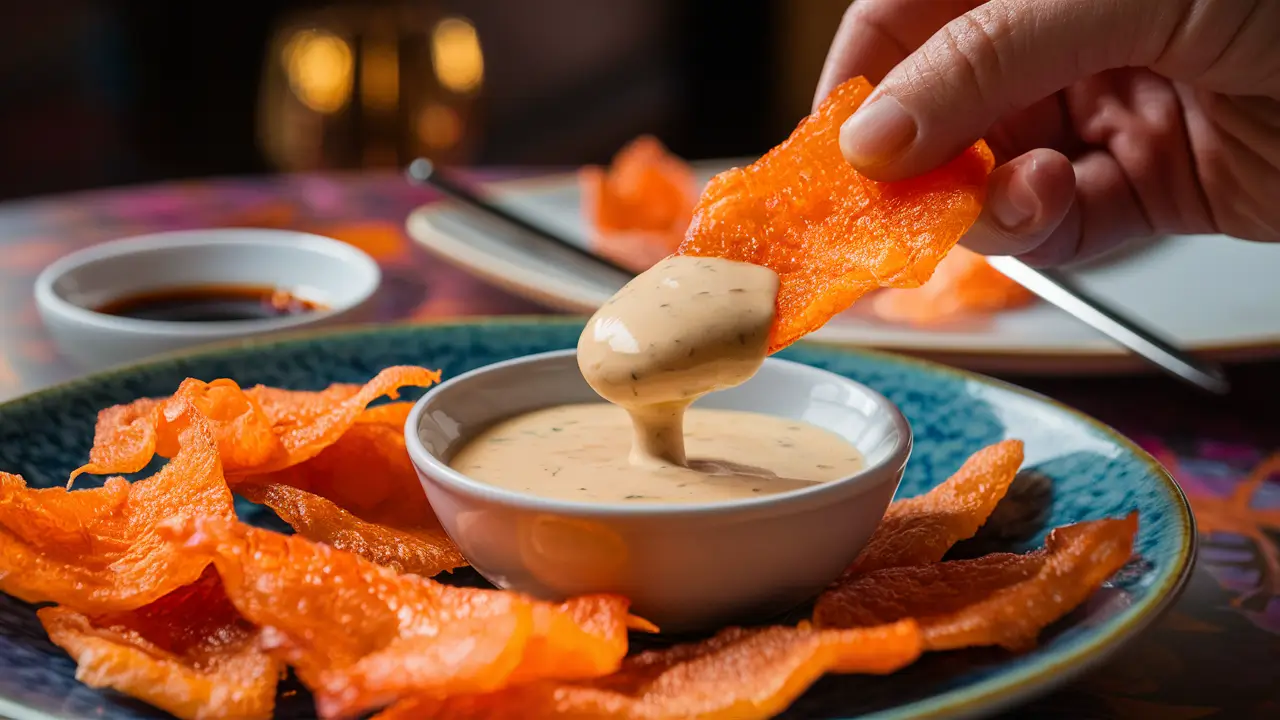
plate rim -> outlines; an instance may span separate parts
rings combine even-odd
[[[1162,486],[1176,511],[1175,525],[1181,535],[1172,570],[1147,602],[1134,606],[1131,618],[1069,652],[1046,657],[1016,670],[1005,670],[962,689],[941,692],[933,696],[861,716],[859,720],[904,720],[910,719],[951,720],[990,714],[1062,685],[1112,656],[1137,634],[1161,617],[1178,600],[1192,573],[1198,546],[1196,523],[1185,494],[1166,468],[1137,444],[1107,424],[1043,394],[982,374],[884,350],[802,341],[796,345],[821,352],[866,356],[885,363],[905,365],[919,372],[948,376],[955,380],[976,383],[1050,406],[1089,426],[1132,454]],[[32,391],[0,403],[0,414],[112,378],[179,363],[263,351],[278,347],[401,332],[459,329],[479,326],[528,328],[578,326],[583,321],[579,318],[535,315],[457,318],[310,329],[219,343],[165,354],[103,370]],[[71,716],[46,713],[0,695],[0,713],[18,720],[63,720]]]
[[[435,224],[433,218],[463,206],[446,198],[418,206],[406,217],[405,228],[412,242],[433,256],[501,288],[556,309],[577,313],[591,314],[597,309],[575,293],[561,294],[547,291],[543,285],[530,281],[520,270],[520,264],[472,248]],[[1010,369],[1005,363],[1030,363],[1038,366],[1025,369],[1053,368],[1054,361],[1070,363],[1071,370],[1080,370],[1079,363],[1089,363],[1094,372],[1127,372],[1146,368],[1146,364],[1125,349],[1113,344],[1086,345],[1045,350],[1031,347],[1012,347],[995,349],[942,344],[899,343],[876,346],[881,350],[906,353],[928,358],[953,358],[966,362],[981,363],[982,367]],[[1189,348],[1194,354],[1225,361],[1240,361],[1280,355],[1280,334],[1231,342],[1205,343]],[[549,192],[576,183],[576,174],[570,171],[490,182],[485,186],[496,191]],[[839,348],[862,348],[851,340],[817,338],[812,341],[820,345]],[[695,168],[723,166],[725,161],[707,161],[693,163]],[[515,272],[501,272],[496,267],[507,267]]]

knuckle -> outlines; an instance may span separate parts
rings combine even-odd
[[[900,44],[893,33],[888,30],[894,15],[900,10],[895,5],[898,0],[854,0],[846,10],[840,24],[842,32],[848,32],[855,28],[860,28],[871,31],[892,44]]]
[[[840,24],[841,29],[847,29],[867,24],[875,20],[875,3],[870,0],[852,0],[844,12]]]
[[[883,0],[853,0],[846,9],[841,22],[847,27],[852,24],[876,23],[882,20],[885,11],[893,4],[893,0],[887,3]]]
[[[971,100],[987,105],[999,100],[997,86],[1006,72],[1012,37],[1010,17],[996,4],[992,3],[958,17],[943,27],[926,46],[923,59],[927,66],[927,74],[934,80],[932,84],[947,94],[967,96]]]

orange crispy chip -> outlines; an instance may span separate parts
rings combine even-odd
[[[591,166],[582,168],[579,175],[585,221],[594,230],[593,242],[602,253],[631,268],[642,270],[676,250],[689,224],[697,194],[695,177],[688,165],[670,153],[655,137],[643,136],[632,141],[617,154],[608,169]]]
[[[222,379],[209,383],[187,378],[170,399],[147,398],[103,410],[98,416],[94,445],[90,452],[90,463],[72,472],[71,480],[86,472],[96,474],[137,472],[146,466],[154,456],[171,457],[177,450],[178,426],[171,422],[169,416],[188,401],[212,421],[224,468],[264,462],[281,451],[280,444],[272,431],[270,421],[256,404],[246,397],[233,381]]]
[[[135,472],[142,469],[156,452],[157,434],[155,425],[162,420],[160,413],[163,403],[161,399],[143,398],[130,403],[115,406],[101,410],[96,421],[94,446],[90,452],[91,463],[106,467],[134,468],[116,472]],[[86,466],[73,471],[71,481],[84,472],[93,472]]]
[[[402,430],[414,405],[412,402],[395,402],[367,408],[357,417],[357,423],[364,424],[380,424],[389,426],[398,432]]]
[[[627,659],[617,673],[593,680],[573,682],[545,681],[516,686],[488,695],[456,696],[442,699],[416,698],[403,702],[378,716],[379,720],[403,720],[426,717],[451,720],[472,720],[508,718],[607,718],[617,720],[748,720],[772,717],[783,710],[825,673],[889,674],[913,662],[923,650],[919,628],[910,620],[882,627],[852,630],[816,630],[807,626],[752,629],[731,628],[704,642],[643,653]]]
[[[1009,489],[1023,460],[1023,443],[1019,440],[1006,440],[983,449],[971,456],[955,474],[942,484],[925,494],[893,502],[858,557],[844,574],[844,578],[884,568],[939,562],[955,543],[973,536],[984,523]]]
[[[71,491],[61,488],[31,489],[17,476],[0,474],[0,590],[29,602],[54,602],[80,612],[95,613],[130,610],[154,601],[177,588],[194,582],[208,565],[208,559],[194,556],[161,541],[156,525],[167,518],[234,518],[233,501],[222,475],[218,452],[207,420],[189,404],[178,403],[172,421],[180,448],[158,474],[131,484],[120,478],[110,478],[102,488]]]
[[[314,457],[299,464],[273,472],[246,476],[244,482],[254,484],[281,484],[291,486],[326,499],[363,520],[394,527],[440,529],[406,449],[402,423],[394,425],[358,420],[341,437]],[[376,408],[360,414],[362,419],[381,408]]]
[[[679,254],[720,257],[766,266],[778,272],[781,282],[769,351],[779,350],[822,325],[868,291],[878,287],[917,287],[928,280],[938,263],[979,216],[994,157],[981,141],[942,167],[915,179],[884,184],[862,177],[843,159],[838,142],[840,126],[874,89],[864,78],[854,78],[837,87],[785,142],[748,167],[731,169],[715,177],[700,198]]]
[[[166,418],[173,403],[183,398],[192,402],[213,421],[226,474],[232,480],[249,473],[268,473],[311,459],[342,436],[358,420],[371,402],[385,395],[395,397],[400,387],[413,386],[426,387],[440,380],[440,372],[414,367],[391,367],[380,372],[364,386],[338,385],[321,392],[288,391],[259,387],[243,390],[231,380],[223,379],[207,383],[189,378],[172,398],[158,401],[147,398],[125,406],[107,409],[100,414],[89,463],[73,472],[72,479],[82,473],[103,474],[137,472],[155,456],[169,457],[174,448],[174,434]]]
[[[287,458],[266,465],[234,470],[236,474],[247,472],[261,473],[274,471],[310,459],[335,442],[354,424],[370,403],[384,396],[396,398],[401,387],[427,387],[440,381],[440,371],[418,367],[401,366],[384,369],[355,393],[337,403],[327,390],[315,394],[316,400],[312,405],[292,406],[293,417],[285,418],[278,415],[272,418],[272,424],[286,450]]]
[[[348,400],[360,391],[362,385],[338,383],[319,391],[299,391],[258,385],[245,390],[245,394],[257,402],[274,424],[293,426],[309,423],[326,413],[335,406]]]
[[[629,622],[624,598],[577,600],[557,608],[514,593],[447,586],[413,575],[400,575],[354,555],[295,536],[284,536],[234,522],[201,520],[165,528],[190,553],[211,557],[237,610],[262,629],[264,645],[295,669],[300,679],[314,691],[321,716],[349,716],[414,695],[489,692],[503,687],[513,676],[526,680],[608,674],[617,668],[625,651],[625,632]],[[587,603],[588,619],[575,603]]]
[[[1025,554],[997,553],[974,559],[886,568],[864,574],[843,578],[820,595],[814,608],[813,621],[821,628],[851,628],[875,626],[908,618],[921,619],[954,612],[990,596],[994,592],[1035,576],[1045,562],[1043,551]]]
[[[188,378],[180,386],[174,397],[187,399],[213,423],[223,464],[227,473],[235,468],[260,466],[281,455],[285,450],[272,428],[274,424],[259,405],[246,395],[234,381],[221,379],[208,383]],[[165,423],[161,416],[157,436],[156,453],[166,458],[171,454],[167,440],[170,434],[164,431]]]
[[[253,502],[268,506],[298,533],[309,540],[326,543],[336,548],[351,552],[401,573],[412,573],[428,577],[466,565],[467,561],[430,512],[409,527],[400,527],[362,519],[324,497],[282,484],[261,485],[246,483],[237,486],[237,492]],[[350,478],[352,485],[361,485],[355,478]]]
[[[1130,559],[1137,524],[1136,513],[1125,518],[1085,522],[1052,530],[1043,549],[1022,555],[999,553],[969,560],[886,568],[843,580],[819,596],[814,612],[814,622],[823,627],[852,628],[874,626],[911,617],[920,623],[928,650],[943,650],[982,645],[999,645],[1015,650],[1028,648],[1042,629],[1076,607]]]
[[[1015,651],[1032,646],[1040,631],[1085,601],[1110,577],[1130,560],[1138,527],[1137,512],[1123,518],[1080,523],[1055,529],[1047,538],[1044,563],[1034,577],[997,591],[982,600],[948,614],[930,618],[924,626],[926,646],[932,650],[947,650],[978,646],[997,645]]]
[[[36,611],[52,642],[67,651],[77,662],[76,679],[94,688],[113,688],[183,718],[271,718],[277,683],[284,667],[256,647],[257,630],[240,616],[228,600],[216,573],[210,567],[196,583],[176,590],[137,610],[91,617],[58,605]]]
[[[982,256],[958,246],[939,262],[931,279],[919,288],[885,290],[872,299],[873,311],[882,319],[894,322],[923,325],[942,322],[964,316],[995,312],[1025,306],[1035,298],[1030,292],[990,265]]]
[[[601,676],[616,669],[628,650],[627,629],[656,633],[659,629],[649,622],[628,614],[629,601],[621,596],[597,594],[576,597],[557,605],[540,602],[534,604],[532,630],[521,661],[506,682],[513,684],[553,676],[559,678],[589,678]]]
[[[395,403],[365,410],[350,429],[332,445],[312,459],[277,472],[252,476],[237,485],[237,491],[252,501],[270,506],[283,520],[308,539],[326,543],[404,572],[430,576],[467,564],[456,547],[446,535],[428,501],[405,448],[403,426],[409,403]]]

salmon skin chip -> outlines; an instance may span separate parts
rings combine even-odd
[[[423,490],[407,451],[402,423],[389,424],[379,420],[368,421],[360,419],[394,412],[373,408],[364,412],[342,436],[311,459],[278,471],[245,476],[244,484],[269,485],[286,485],[321,497],[363,520],[397,528],[421,528],[439,530],[440,526]]]
[[[828,628],[851,628],[875,626],[908,618],[922,619],[955,612],[988,597],[995,592],[1035,576],[1044,564],[1045,553],[1039,551],[1026,554],[997,553],[974,559],[887,568],[843,579],[822,593],[815,604],[813,620],[817,626]]]
[[[174,450],[174,434],[166,418],[174,401],[189,400],[212,420],[227,477],[231,482],[246,474],[278,471],[312,458],[333,443],[355,424],[371,402],[383,396],[395,397],[402,386],[426,387],[440,380],[440,372],[416,367],[394,367],[385,369],[363,386],[339,385],[317,392],[289,391],[256,387],[246,391],[227,378],[207,383],[194,379],[185,380],[171,399],[143,399],[130,404],[106,409],[99,416],[89,463],[73,472],[72,479],[83,473],[101,474],[138,472],[156,455],[169,458]]]
[[[0,473],[0,590],[29,602],[52,602],[82,613],[103,613],[136,609],[198,579],[209,561],[162,542],[156,524],[167,518],[234,518],[233,499],[223,477],[217,449],[208,420],[189,403],[175,403],[170,423],[180,449],[156,475],[130,484],[121,478],[111,478],[100,488],[71,491],[61,488],[31,489],[17,476]]]
[[[410,402],[395,402],[367,408],[357,417],[356,424],[377,424],[389,427],[399,432],[403,430],[414,404]]]
[[[1032,647],[1041,630],[1062,617],[1089,598],[1109,578],[1131,559],[1138,526],[1137,512],[1122,518],[1080,523],[1055,529],[1047,538],[1043,563],[1034,577],[999,590],[979,601],[945,615],[930,618],[923,623],[926,646],[931,650],[949,650],[969,647],[997,645],[1014,651]]]
[[[844,159],[839,148],[839,129],[874,89],[859,76],[842,84],[782,143],[749,167],[732,169],[714,177],[701,196],[679,254],[718,257],[766,266],[779,273],[780,287],[769,347],[773,353],[818,328],[867,292],[878,287],[918,287],[930,278],[936,265],[977,219],[984,201],[987,178],[995,163],[991,151],[981,141],[938,169],[917,178],[893,183],[875,182],[860,175]]]
[[[632,269],[643,270],[677,249],[689,224],[697,196],[695,177],[690,167],[667,150],[656,138],[641,135],[618,152],[608,169],[591,166],[583,167],[578,174],[586,225],[593,230],[593,243],[601,253]]]
[[[782,711],[825,673],[889,674],[913,662],[922,652],[922,640],[916,624],[910,620],[881,627],[853,630],[816,630],[807,626],[725,630],[708,641],[642,653],[626,660],[618,672],[599,679],[574,682],[546,681],[514,686],[496,693],[440,699],[412,698],[380,714],[377,720],[405,720],[428,717],[443,720],[471,720],[509,718],[604,718],[616,720],[747,720],[769,718]]]
[[[939,562],[955,543],[974,536],[1009,490],[1023,460],[1023,443],[1019,440],[1006,440],[983,449],[971,456],[955,474],[942,484],[925,494],[893,502],[862,551],[845,573],[843,579],[884,568]]]
[[[1137,514],[1121,519],[1091,521],[1054,529],[1048,536],[1045,548],[1024,555],[997,553],[974,559],[882,569],[842,581],[823,593],[816,603],[813,622],[822,627],[857,628],[912,618],[921,625],[927,649],[942,650],[981,645],[999,645],[1015,650],[1028,648],[1042,629],[1079,605],[1129,560],[1137,527]]]
[[[315,693],[319,712],[323,717],[349,717],[411,696],[490,692],[503,687],[511,679],[573,678],[604,675],[616,670],[626,651],[626,628],[633,623],[623,597],[589,596],[556,607],[515,593],[446,586],[415,575],[399,575],[364,558],[295,536],[285,536],[232,521],[196,521],[165,526],[171,540],[190,553],[210,558],[223,580],[229,598],[243,616],[262,629],[262,642],[277,658],[292,666],[301,680]]]
[[[273,416],[272,425],[285,448],[286,457],[274,463],[250,468],[237,468],[234,474],[271,472],[310,459],[335,442],[358,420],[372,402],[382,397],[396,398],[401,387],[428,387],[440,381],[441,371],[408,366],[386,368],[350,396],[337,403],[329,402],[323,390],[318,395],[320,401],[313,406],[289,406],[295,417]]]
[[[297,532],[311,540],[326,543],[403,572],[429,576],[467,565],[456,546],[446,535],[428,501],[406,449],[403,427],[410,403],[395,403],[365,410],[346,433],[314,458],[277,472],[251,476],[236,485],[236,492],[253,501],[269,506]]]
[[[154,456],[171,457],[176,450],[176,429],[169,417],[175,408],[187,403],[193,405],[211,421],[224,469],[267,462],[281,452],[280,444],[272,431],[270,419],[230,380],[216,380],[210,383],[190,379],[183,381],[172,397],[164,399],[144,398],[125,405],[108,408],[99,413],[93,446],[90,451],[90,463],[72,472],[71,481],[84,473],[100,474],[137,472],[146,466]]]
[[[258,385],[246,389],[244,393],[260,406],[274,425],[294,427],[307,424],[324,415],[334,407],[350,399],[360,391],[362,386],[358,384],[337,383],[319,391],[301,391]]]
[[[303,537],[354,553],[400,573],[411,573],[428,577],[468,565],[466,560],[432,514],[405,528],[364,520],[323,497],[283,484],[260,485],[245,483],[237,487],[238,493],[253,502],[266,505]],[[352,476],[352,485],[362,485]]]
[[[61,606],[41,608],[36,613],[54,643],[68,652],[77,662],[76,678],[91,687],[115,689],[185,719],[228,718],[249,720],[272,717],[277,683],[284,667],[256,646],[257,630],[238,614],[227,598],[217,574],[210,567],[196,583],[178,589],[137,610],[91,617]]]
[[[981,255],[957,246],[940,261],[931,279],[920,288],[883,290],[871,300],[874,314],[887,321],[918,325],[930,325],[968,316],[993,313],[1028,305],[1034,300],[1034,295],[993,267]]]

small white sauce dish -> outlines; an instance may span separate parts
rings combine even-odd
[[[62,352],[84,369],[99,369],[189,347],[289,330],[354,322],[364,319],[382,279],[379,267],[370,256],[349,244],[308,233],[269,229],[228,228],[167,232],[109,242],[65,256],[48,266],[37,278],[34,291],[37,308],[48,331]],[[175,289],[220,285],[271,287],[286,290],[303,299],[324,305],[324,310],[272,318],[213,322],[160,321],[110,315],[94,311],[107,303],[138,294]]]
[[[445,529],[478,572],[498,586],[550,600],[599,591],[629,596],[633,612],[657,624],[663,632],[697,631],[768,618],[797,606],[821,591],[855,558],[882,517],[897,488],[911,448],[911,431],[905,418],[891,402],[866,386],[819,369],[771,357],[746,384],[701,398],[696,407],[751,411],[805,421],[842,435],[866,457],[866,468],[851,476],[794,491],[755,498],[703,504],[618,503],[604,504],[546,499],[481,483],[450,468],[447,462],[471,438],[498,421],[553,405],[601,401],[580,375],[573,349],[513,359],[463,374],[436,387],[418,402],[406,422],[406,444],[429,500]]]

